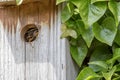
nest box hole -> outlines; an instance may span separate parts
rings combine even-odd
[[[35,41],[38,36],[39,32],[38,26],[37,28],[35,24],[29,24],[24,27],[23,28],[21,32],[21,36],[24,41],[27,42],[31,42]]]

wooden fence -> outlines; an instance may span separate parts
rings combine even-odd
[[[55,5],[55,0],[25,0],[22,5],[18,6],[15,5],[15,0],[0,0],[0,80],[75,80],[76,74],[77,76],[77,69],[74,63],[71,58],[67,41],[64,39],[60,39],[60,33],[61,35],[60,28],[61,24],[60,15],[62,7],[62,5],[58,6]],[[33,42],[25,42],[25,31],[22,31],[25,27],[30,25],[35,25],[38,29],[38,35]]]

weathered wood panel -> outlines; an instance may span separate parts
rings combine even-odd
[[[74,68],[74,64],[71,59],[70,55],[66,46],[68,46],[65,39],[60,40],[60,33],[61,35],[60,29],[61,23],[60,16],[60,12],[62,8],[62,6],[57,7],[54,0],[45,0],[42,2],[36,2],[23,5],[19,6],[11,6],[0,8],[0,80],[74,80],[76,75],[76,68]],[[24,42],[21,38],[21,31],[24,26],[28,25],[29,24],[35,24],[39,29],[39,35],[37,39],[33,42],[29,43],[28,42]]]
[[[9,5],[16,5],[16,0],[0,0],[0,5],[4,5],[2,6],[6,5],[4,6]],[[46,0],[42,1],[44,0],[23,0],[22,3],[23,4],[29,3],[32,2],[36,2],[37,1],[41,2],[48,1]]]

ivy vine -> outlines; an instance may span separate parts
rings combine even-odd
[[[22,4],[23,0],[14,0],[16,1],[16,5],[18,5]]]
[[[120,23],[120,0],[57,0],[57,5],[64,2],[66,4],[61,14],[62,22],[63,23],[62,28],[62,33],[61,38],[66,38],[69,40],[70,48],[71,55],[73,59],[78,65],[80,69],[80,72],[77,77],[76,80],[120,80]]]

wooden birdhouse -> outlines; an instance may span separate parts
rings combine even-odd
[[[18,6],[14,5],[16,4],[15,0],[0,0],[0,80],[75,80],[77,73],[76,69],[77,69],[72,60],[69,51],[69,46],[66,40],[64,39],[60,39],[61,32],[60,29],[61,23],[60,16],[61,10],[63,7],[62,5],[58,6],[55,5],[55,0],[24,0],[22,4]]]

